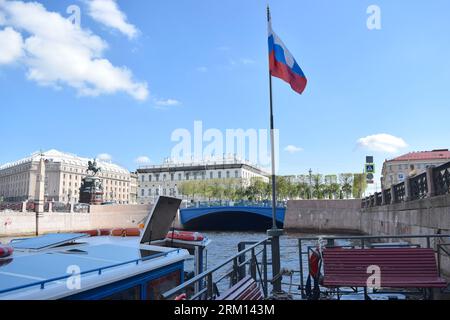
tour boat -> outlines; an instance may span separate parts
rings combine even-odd
[[[160,197],[147,218],[145,226],[138,235],[129,236],[116,234],[104,235],[100,232],[96,237],[89,232],[49,234],[33,238],[12,240],[8,245],[9,254],[0,259],[0,300],[35,300],[58,299],[79,300],[92,299],[121,300],[158,300],[161,294],[179,285],[184,281],[185,261],[192,258],[191,253],[196,253],[195,260],[196,274],[201,273],[203,264],[203,249],[209,244],[209,240],[202,236],[196,241],[187,241],[180,239],[166,238],[172,222],[176,215],[180,202],[178,198]]]

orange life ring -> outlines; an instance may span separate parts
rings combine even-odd
[[[121,228],[115,228],[117,229],[112,229],[111,234],[109,235],[118,237],[125,236],[124,233],[125,233],[125,229]]]
[[[121,228],[109,229],[106,228],[102,229],[94,229],[92,230],[78,231],[74,233],[79,233],[86,234],[92,237],[101,236],[106,236],[127,237],[135,237],[140,236],[140,229],[138,228]]]
[[[109,236],[111,233],[111,229],[99,229],[100,233],[100,236]]]
[[[88,234],[88,235],[92,237],[99,236],[100,234],[99,235],[99,230],[97,229],[92,229],[94,230],[89,230],[77,232],[78,233]]]
[[[204,240],[204,236],[200,233],[199,232],[195,232],[183,231],[175,230],[170,232],[169,232],[166,237],[166,238],[171,239],[189,241],[200,241]]]
[[[12,255],[14,250],[12,247],[6,246],[0,246],[0,258],[4,258],[8,257]]]
[[[132,237],[136,237],[140,236],[140,229],[138,228],[126,228],[124,234],[124,236]]]

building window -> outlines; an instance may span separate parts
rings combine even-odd
[[[235,178],[238,178],[239,174],[237,170],[235,172]]]
[[[230,177],[230,173],[228,170],[226,173],[226,178],[229,179]]]
[[[155,191],[155,195],[158,196],[159,196],[159,188],[156,188]]]
[[[155,177],[156,181],[159,181],[159,174],[156,174]]]
[[[153,175],[149,174],[149,182],[153,181],[152,180],[152,176]]]
[[[222,173],[220,170],[218,173],[218,178],[220,179],[222,177]]]
[[[213,179],[213,172],[211,170],[210,175],[210,179]]]
[[[163,174],[163,181],[166,181],[166,174]]]
[[[178,175],[178,180],[182,180],[182,175],[180,172]]]
[[[189,180],[189,173],[186,173],[186,180]]]
[[[171,181],[174,181],[174,174],[172,172],[171,177]]]
[[[144,192],[145,192],[143,188],[141,191],[141,196],[144,197]]]

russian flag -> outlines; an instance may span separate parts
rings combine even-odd
[[[268,41],[269,47],[269,62],[271,75],[279,78],[289,83],[292,89],[300,94],[304,91],[307,83],[307,80],[302,70],[284,44],[280,39],[273,31],[271,25],[271,21],[269,21],[268,28],[269,37]]]

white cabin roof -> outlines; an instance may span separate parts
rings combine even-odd
[[[140,244],[139,237],[117,237],[105,236],[103,237],[91,237],[78,239],[61,246],[35,251],[17,248],[11,257],[0,259],[0,300],[32,299],[59,299],[108,284],[185,260],[189,258],[189,254],[187,250]],[[71,276],[72,272],[81,273],[80,289],[70,289],[67,283],[67,278]]]

